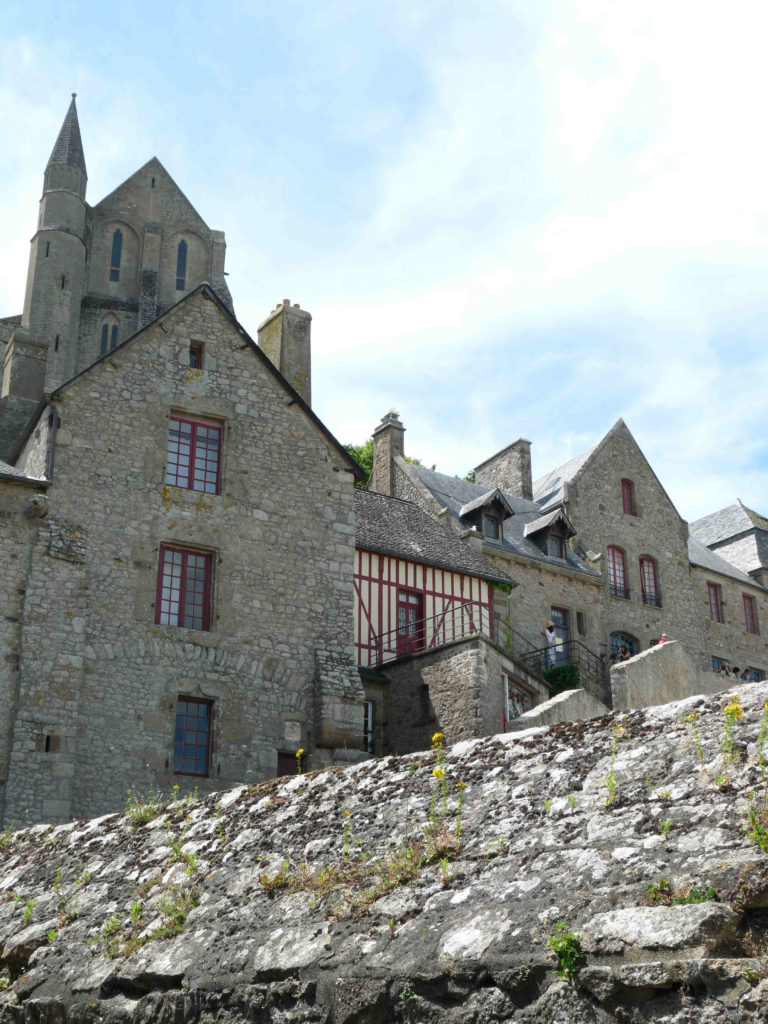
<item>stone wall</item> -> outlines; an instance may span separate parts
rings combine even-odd
[[[179,784],[207,791],[275,775],[277,752],[304,747],[313,766],[362,756],[362,688],[354,665],[352,644],[353,478],[341,454],[287,394],[263,358],[243,345],[243,335],[203,291],[54,397],[60,417],[48,524],[33,547],[24,611],[25,644],[21,662],[21,688],[6,821],[68,820],[71,815],[98,814],[123,805],[128,783],[144,794]],[[155,624],[159,545],[173,544],[213,555],[212,618],[210,631]],[[170,410],[217,419],[223,426],[222,493],[206,494],[163,484]],[[213,743],[208,777],[195,778],[173,774],[174,718],[179,694],[213,701]],[[193,338],[205,341],[204,369],[190,370],[187,351]],[[58,748],[40,751],[37,744],[47,735],[59,736]],[[34,438],[29,444],[28,465],[41,445]]]
[[[598,717],[609,713],[609,709],[586,690],[581,688],[562,692],[511,721],[507,727],[507,732],[518,732],[535,727],[549,726],[554,724]]]
[[[675,638],[695,637],[699,624],[692,591],[692,574],[687,547],[688,528],[675,509],[623,422],[609,433],[586,464],[576,482],[568,487],[567,511],[578,532],[578,539],[585,549],[603,554],[600,566],[603,576],[603,588],[599,611],[600,648],[609,654],[609,636],[614,631],[630,634],[639,641],[640,649],[645,649],[665,632]],[[629,598],[610,596],[606,550],[611,544],[624,550]],[[661,608],[642,601],[639,560],[644,554],[655,559],[662,602]],[[629,479],[633,483],[636,515],[623,512],[622,479]]]
[[[710,671],[703,670],[697,665],[684,645],[678,641],[671,641],[653,647],[624,662],[613,666],[611,670],[611,686],[614,709],[618,711],[652,706],[682,699],[697,694],[712,694],[720,692],[727,686],[728,681]]]
[[[192,802],[172,801],[149,812],[146,824],[127,815],[24,831],[7,840],[0,862],[0,1024],[146,1023],[223,1024],[486,1024],[763,1024],[768,1018],[768,858],[747,836],[749,800],[762,802],[760,732],[768,685],[740,687],[743,717],[734,725],[738,756],[725,787],[713,784],[722,769],[723,696],[471,741],[442,751],[379,759],[344,770],[299,775]],[[560,921],[571,934],[567,975],[549,940],[566,939]],[[703,891],[703,902],[685,902],[694,887]],[[696,737],[685,717],[698,713]]]
[[[757,668],[768,676],[768,593],[763,590],[697,566],[692,566],[693,599],[698,628],[689,641],[685,636],[680,636],[697,654],[696,661],[705,672],[712,670],[712,657],[726,660],[730,666]],[[710,617],[707,582],[712,582],[722,589],[724,622],[713,621]],[[747,632],[743,598],[746,593],[752,597],[756,612],[758,633]]]

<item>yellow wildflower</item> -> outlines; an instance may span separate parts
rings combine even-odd
[[[445,771],[440,768],[435,768],[432,773],[435,778],[439,779],[443,779],[445,776]]]
[[[432,748],[439,748],[443,746],[444,740],[444,734],[441,732],[436,732],[432,738]]]
[[[296,752],[295,756],[297,757],[295,758],[301,758],[305,752],[304,748],[299,748]]]
[[[467,783],[464,781],[458,781],[456,785],[457,790],[458,789],[463,789],[467,787]]]

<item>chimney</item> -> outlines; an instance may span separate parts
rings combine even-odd
[[[391,409],[384,417],[373,433],[373,467],[368,485],[369,490],[396,497],[394,457],[404,455],[404,435],[405,429],[400,420],[396,410]]]
[[[300,308],[299,304],[291,305],[289,299],[283,299],[258,328],[258,341],[259,347],[307,404],[311,406],[311,352],[310,343],[311,315]]]
[[[490,489],[494,487],[516,496],[532,500],[531,441],[521,438],[495,454],[475,468],[475,482]]]

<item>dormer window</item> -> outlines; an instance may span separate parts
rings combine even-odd
[[[486,538],[492,540],[500,540],[502,532],[501,520],[495,515],[483,514],[483,532]]]
[[[554,533],[550,533],[547,538],[547,548],[550,555],[564,560],[566,556],[566,544],[565,540],[561,535]]]

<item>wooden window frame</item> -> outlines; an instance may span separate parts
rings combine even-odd
[[[710,621],[716,622],[721,624],[725,623],[722,594],[722,588],[720,584],[707,581],[707,593],[709,608]]]
[[[178,695],[176,709],[176,716],[174,722],[174,739],[173,774],[192,776],[201,778],[210,777],[213,725],[213,701],[185,695]],[[188,770],[182,767],[177,767],[177,758],[181,758],[182,762],[187,755],[183,753],[177,753],[179,742],[184,747],[187,732],[181,740],[177,739],[176,732],[179,727],[178,722],[179,712],[182,705],[194,705],[204,705],[208,707],[207,724],[207,732],[205,748],[205,771]],[[184,714],[185,720],[192,718]],[[194,735],[200,735],[196,729]],[[199,749],[199,744],[193,744]],[[197,755],[191,755],[197,760]],[[195,720],[200,720],[198,715]]]
[[[657,562],[652,556],[646,555],[641,555],[639,561],[642,599],[644,604],[649,606],[662,607],[661,594],[658,582],[658,577]]]
[[[166,485],[207,494],[219,494],[221,490],[221,468],[223,449],[223,424],[217,421],[191,417],[178,413],[170,413],[166,451],[166,460],[164,481]],[[195,472],[197,464],[198,451],[203,452],[202,444],[198,445],[198,433],[200,428],[218,432],[218,450],[216,464],[215,490],[209,490],[205,485],[209,484],[206,471],[203,481],[204,486],[195,486],[197,480]],[[189,461],[186,474],[180,473],[178,463],[171,462],[172,456],[180,454],[171,450],[171,444],[180,442],[172,442],[171,433],[173,423],[189,425],[190,429],[190,440]],[[209,459],[203,458],[203,466]]]
[[[200,342],[192,342],[189,347],[189,366],[193,369],[203,369],[203,344]]]
[[[622,504],[624,514],[636,517],[637,515],[635,499],[634,486],[633,481],[627,478],[621,478]]]
[[[757,610],[756,603],[753,596],[743,592],[743,601],[745,624],[745,628],[748,633],[755,635],[759,635],[759,628],[757,616]]]
[[[396,645],[398,658],[424,649],[426,645],[425,624],[424,616],[425,612],[425,606],[424,595],[422,591],[407,587],[398,586],[396,596]],[[401,632],[400,609],[405,607],[406,613],[405,632]],[[408,611],[417,607],[419,615],[412,624]]]
[[[607,545],[608,577],[610,596],[629,600],[630,592],[627,582],[627,562],[624,550],[616,545]]]
[[[213,553],[175,545],[162,544],[159,551],[155,611],[155,624],[208,632],[211,630],[212,589],[213,581]],[[185,625],[189,564],[192,557],[199,557],[203,559],[203,580],[200,625]],[[166,581],[174,580],[174,576],[166,572],[166,554],[182,554],[182,560],[178,588],[164,585]],[[163,612],[163,589],[178,589],[178,608],[173,616],[168,612]],[[165,616],[175,618],[175,621],[164,621]]]

